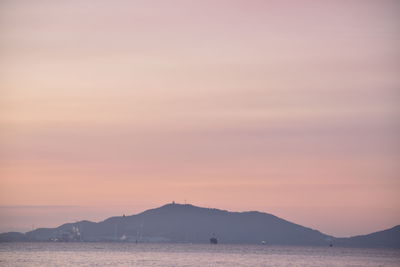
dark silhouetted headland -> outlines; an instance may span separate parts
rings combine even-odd
[[[23,234],[14,232],[0,234],[0,241],[4,242],[19,241],[53,241],[60,242],[75,241],[98,242],[102,241],[121,242],[168,242],[191,243],[208,243],[213,234],[218,239],[218,243],[237,243],[281,245],[314,246],[343,246],[366,247],[389,247],[400,248],[400,225],[388,230],[367,235],[348,238],[336,238],[317,231],[282,219],[270,214],[255,211],[243,212],[232,212],[216,209],[202,208],[187,204],[176,204],[172,203],[158,208],[145,211],[136,215],[112,217],[98,223],[87,221],[64,224],[56,228],[40,228]]]

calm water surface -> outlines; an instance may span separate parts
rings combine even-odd
[[[400,266],[400,249],[366,249],[330,247],[288,247],[253,245],[213,245],[205,244],[201,245],[195,244],[143,244],[121,243],[0,243],[0,266],[137,266],[289,266],[293,267],[302,266],[358,266],[362,267],[377,266]]]

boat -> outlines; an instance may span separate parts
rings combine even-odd
[[[213,235],[210,239],[210,244],[218,244],[218,240],[215,236],[215,234],[213,234]]]
[[[210,243],[213,244],[218,244],[218,242],[217,238],[213,237],[211,238],[210,239]]]

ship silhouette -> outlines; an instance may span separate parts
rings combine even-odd
[[[213,234],[213,235],[210,239],[210,244],[218,244],[218,240],[215,236],[215,234]]]

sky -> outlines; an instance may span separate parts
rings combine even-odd
[[[65,0],[2,0],[0,8],[0,231],[27,231],[37,227],[54,227],[60,224],[85,219],[99,221],[111,216],[135,214],[173,201],[234,211],[260,210],[334,236],[349,236],[374,232],[400,224],[400,109],[400,49],[400,2],[393,0],[374,1],[258,0],[147,1]]]

